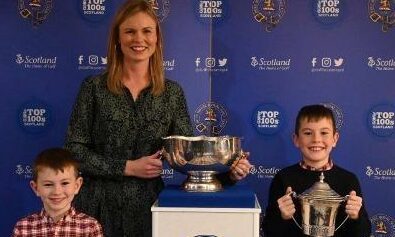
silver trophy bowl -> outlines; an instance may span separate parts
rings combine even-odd
[[[190,192],[216,192],[222,190],[222,184],[216,179],[215,175],[229,171],[234,161],[244,157],[241,147],[241,142],[239,137],[224,136],[216,137],[198,136],[194,137],[178,136],[171,136],[167,137],[164,137],[164,147],[162,151],[162,155],[173,169],[188,176],[186,180],[183,183],[183,190]]]

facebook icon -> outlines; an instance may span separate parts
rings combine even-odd
[[[312,62],[312,67],[316,67],[315,66],[317,62],[317,58],[313,57],[315,58],[312,58],[311,64]]]
[[[79,64],[80,66],[83,62],[83,55],[81,55],[78,57]]]

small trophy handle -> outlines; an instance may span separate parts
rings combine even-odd
[[[302,228],[299,224],[299,222],[298,224],[294,217],[293,215],[292,218],[295,224],[302,230]]]
[[[346,217],[342,222],[335,230],[336,231],[344,224],[349,217],[349,215],[346,216]],[[343,201],[347,201],[350,195],[347,195],[345,196]]]
[[[347,215],[345,219],[343,221],[335,230],[336,231],[344,224],[349,217],[349,215]]]
[[[294,216],[292,216],[292,218],[294,222],[297,226],[298,228],[299,226],[299,229],[303,230],[300,224],[295,220]],[[290,196],[292,196],[292,198],[296,198],[297,196],[296,192],[294,191],[291,192],[287,194]]]

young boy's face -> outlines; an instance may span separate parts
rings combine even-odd
[[[63,172],[44,167],[39,170],[37,178],[37,181],[31,181],[30,184],[32,188],[36,195],[40,197],[43,203],[44,207],[46,211],[52,218],[56,219],[63,216],[71,207],[71,203],[74,197],[78,192],[82,184],[82,177],[76,177],[74,167],[70,166],[71,167],[65,167]]]
[[[300,127],[298,134],[294,134],[293,139],[295,146],[299,148],[302,154],[304,162],[308,165],[314,167],[319,168],[323,166],[328,162],[331,150],[335,145],[338,140],[339,136],[338,132],[334,133],[334,129],[331,120],[327,118],[323,118],[316,121],[312,120],[309,122],[307,118],[303,118],[301,122]]]

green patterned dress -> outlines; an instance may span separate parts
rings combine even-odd
[[[75,201],[76,208],[98,219],[102,223],[106,237],[136,237],[151,236],[151,213],[150,208],[163,186],[162,178],[146,179],[122,176],[127,159],[134,159],[153,154],[161,148],[163,143],[161,138],[170,135],[177,135],[192,136],[193,132],[183,91],[181,87],[175,82],[166,79],[164,93],[156,97],[150,93],[150,87],[143,90],[135,101],[127,89],[120,95],[114,95],[107,89],[106,82],[107,76],[104,74],[86,79],[82,85],[72,113],[67,133],[65,147],[73,152],[81,163],[81,170],[84,181],[83,186]]]

